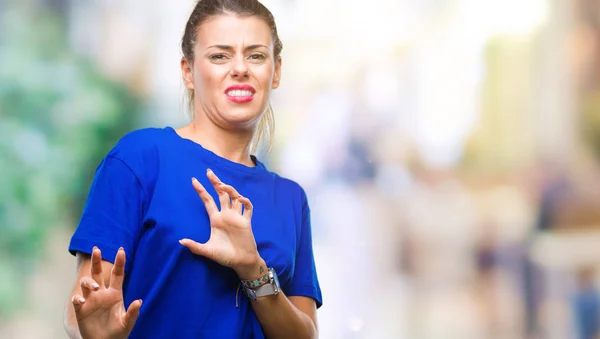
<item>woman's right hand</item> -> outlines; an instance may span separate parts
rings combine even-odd
[[[124,278],[125,254],[123,247],[119,249],[116,256],[109,285],[105,286],[103,279],[101,250],[94,246],[91,258],[91,274],[81,278],[80,283],[83,295],[73,295],[72,299],[79,331],[83,339],[114,339],[127,338],[132,330],[139,315],[142,300],[134,300],[126,311],[124,307],[122,288]]]

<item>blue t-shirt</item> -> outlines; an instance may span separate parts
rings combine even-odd
[[[203,257],[195,255],[177,241],[186,237],[203,243],[209,239],[210,232],[209,219],[204,205],[191,183],[191,177],[197,178],[218,203],[218,196],[206,176],[206,168],[211,168],[224,183],[231,185],[254,203],[252,226],[259,253],[268,265],[276,270],[283,292],[288,296],[306,296],[314,299],[320,308],[323,301],[317,277],[312,247],[310,213],[305,192],[298,184],[268,171],[265,166],[255,159],[257,166],[250,167],[227,160],[191,141],[181,137],[170,126],[162,129],[151,128],[134,131],[123,137],[98,166],[80,222],[70,242],[69,251],[73,254],[77,252],[90,253],[94,245],[102,250],[103,259],[113,262],[119,247],[124,247],[127,256],[123,291],[126,308],[135,299],[143,299],[141,312],[130,338],[264,338],[261,327],[249,302],[241,290],[236,300],[239,279],[234,271]]]

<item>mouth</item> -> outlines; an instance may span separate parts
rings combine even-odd
[[[225,94],[228,100],[237,103],[246,103],[252,101],[254,97],[256,91],[252,86],[248,85],[235,85],[229,87],[225,90]]]

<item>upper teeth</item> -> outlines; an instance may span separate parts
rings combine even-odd
[[[237,96],[247,97],[252,95],[252,92],[248,90],[231,90],[226,93],[230,96],[232,96],[239,97]]]

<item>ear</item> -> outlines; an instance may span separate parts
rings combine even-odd
[[[272,85],[272,89],[275,89],[279,87],[281,77],[282,59],[283,58],[279,57],[275,65],[275,70]]]
[[[194,90],[193,72],[190,64],[186,58],[182,56],[181,63],[182,76],[185,87],[190,90]]]

